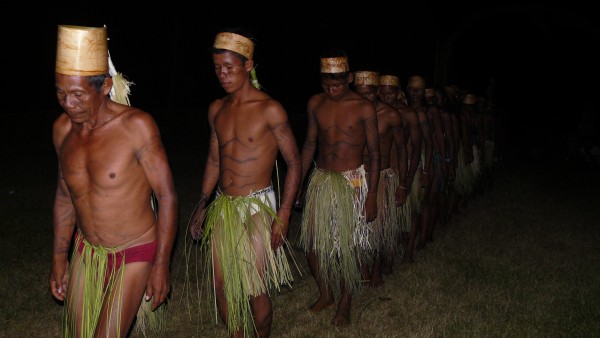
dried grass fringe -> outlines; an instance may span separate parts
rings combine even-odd
[[[221,193],[207,208],[203,235],[201,240],[200,257],[194,258],[202,261],[194,274],[198,278],[196,283],[198,303],[202,305],[202,298],[210,297],[214,306],[215,322],[219,321],[214,284],[215,273],[212,261],[219,262],[224,282],[224,291],[227,303],[228,319],[227,328],[229,335],[241,329],[246,337],[257,330],[254,324],[250,302],[251,297],[267,293],[271,298],[285,285],[291,287],[293,276],[290,261],[291,259],[300,273],[300,269],[294,258],[291,247],[287,241],[276,250],[271,250],[271,227],[273,220],[280,221],[269,199],[264,202],[257,196],[228,196]],[[185,291],[186,297],[194,297],[190,290],[193,276],[189,269],[192,265],[192,245],[186,247],[185,251],[186,261],[186,282]],[[256,251],[252,244],[252,236],[260,236],[261,247]],[[258,257],[264,257],[264,270],[260,270],[256,265]]]
[[[368,251],[370,229],[364,219],[364,203],[368,191],[363,166],[356,170],[343,173],[323,170],[315,167],[311,174],[306,194],[306,200],[301,225],[299,244],[305,252],[314,251],[318,257],[319,267],[319,276],[333,293],[335,298],[339,300],[342,282],[351,293],[359,291],[361,286],[360,262],[369,259],[364,255]]]
[[[116,316],[117,327],[120,327],[122,297],[125,268],[125,255],[121,248],[109,248],[93,245],[84,240],[82,236],[76,236],[70,267],[70,285],[79,285],[82,277],[84,282],[83,295],[78,294],[78,289],[70,289],[64,309],[63,318],[63,337],[76,337],[77,327],[81,326],[81,337],[93,337],[99,320],[103,304],[112,304],[116,296],[118,307],[108,309],[109,317]],[[145,337],[149,335],[159,335],[163,332],[166,322],[166,305],[162,304],[157,310],[151,311],[151,303],[142,300],[133,332],[140,333]],[[77,323],[77,313],[71,313],[79,297],[83,297],[81,323]],[[122,255],[122,263],[119,268],[112,271],[108,271],[108,263],[111,259],[115,263],[118,255]],[[76,249],[83,243],[83,249],[81,253]],[[116,336],[120,336],[118,329]],[[108,320],[107,325],[112,321]]]

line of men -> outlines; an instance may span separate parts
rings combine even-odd
[[[426,101],[426,82],[420,75],[408,78],[405,102],[398,77],[370,70],[352,72],[345,51],[333,48],[320,56],[321,92],[310,97],[307,104],[307,125],[305,143],[299,148],[283,105],[263,91],[254,74],[254,37],[243,30],[226,30],[217,34],[211,51],[215,73],[226,95],[210,103],[208,110],[210,137],[199,201],[189,223],[189,236],[203,247],[215,306],[230,336],[270,336],[273,314],[271,293],[292,282],[291,245],[286,239],[293,205],[303,205],[299,245],[304,250],[319,291],[318,299],[308,308],[316,313],[337,303],[337,309],[331,323],[338,326],[350,323],[352,297],[366,285],[381,286],[385,274],[391,273],[395,257],[401,254],[405,262],[413,262],[413,251],[425,248],[438,221],[448,222],[460,199],[466,203],[480,177],[492,178],[486,160],[493,151],[493,138],[486,133],[486,118],[475,109],[475,96],[466,95],[460,109],[451,105],[462,94],[452,88],[433,88]],[[116,90],[129,94],[121,73],[114,71],[108,52],[106,27],[59,26],[56,68],[57,99],[64,111],[53,125],[53,139],[59,164],[54,213],[54,254],[49,286],[56,300],[65,301],[64,336],[128,336],[135,321],[147,323],[140,314],[144,304],[151,303],[151,313],[160,314],[168,294],[170,261],[176,233],[178,203],[169,162],[153,117],[114,95]],[[277,199],[272,181],[277,155],[283,156],[286,172],[281,197]]]

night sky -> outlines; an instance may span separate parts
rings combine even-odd
[[[89,5],[59,5],[32,13],[24,8],[12,12],[18,24],[4,22],[4,43],[10,59],[5,65],[9,109],[4,113],[12,114],[59,109],[54,92],[54,68],[57,25],[108,26],[109,50],[116,68],[135,83],[130,97],[132,104],[150,112],[163,120],[182,121],[191,114],[204,114],[211,100],[224,95],[213,72],[209,49],[219,29],[239,26],[247,28],[259,39],[255,49],[258,78],[269,94],[283,103],[290,115],[303,115],[307,99],[319,90],[319,56],[322,48],[336,46],[348,51],[351,70],[373,65],[397,74],[404,86],[409,75],[424,75],[428,82],[444,85],[454,84],[484,95],[490,80],[495,79],[497,104],[501,107],[514,143],[553,143],[550,147],[559,146],[579,121],[581,112],[598,93],[600,32],[597,19],[590,8],[568,4],[553,6],[526,3],[470,6],[447,2],[443,4],[420,2],[414,4],[395,2],[388,5],[367,2],[354,10],[344,3],[330,3],[326,6],[304,8],[302,2],[286,2],[287,9],[276,6],[270,8],[271,14],[253,2],[240,4],[199,2],[191,7],[182,6],[175,2],[164,2],[162,7],[123,6],[112,2],[99,3],[92,12]]]

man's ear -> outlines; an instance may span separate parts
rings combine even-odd
[[[109,77],[106,77],[103,83],[101,90],[103,95],[105,96],[109,94],[112,88],[113,84],[113,80],[111,76],[107,76]]]
[[[245,63],[245,67],[246,71],[250,72],[250,71],[254,66],[254,61],[251,59],[247,59]]]
[[[348,84],[351,84],[353,82],[354,78],[354,72],[348,72],[348,75],[347,80]]]

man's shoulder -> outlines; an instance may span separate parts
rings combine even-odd
[[[139,108],[133,107],[129,107],[123,110],[117,117],[124,128],[138,131],[142,130],[146,130],[158,128],[155,121],[154,117],[150,113],[143,110]]]

